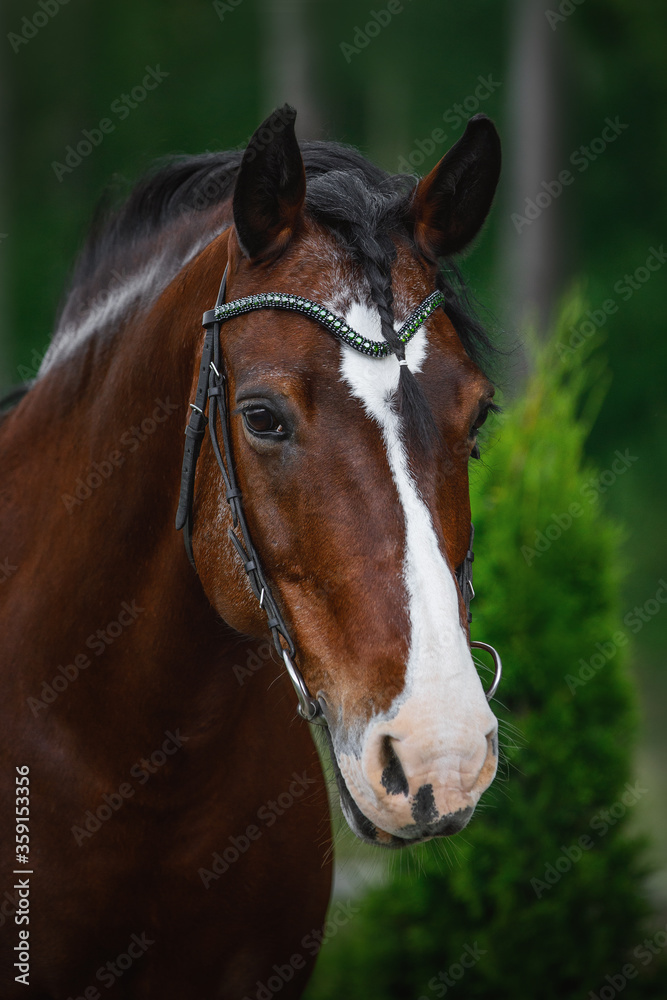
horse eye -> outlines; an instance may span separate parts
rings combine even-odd
[[[243,418],[248,429],[252,432],[258,434],[273,433],[282,433],[283,429],[276,417],[268,408],[256,406],[247,408],[243,412]]]
[[[470,452],[470,457],[473,459],[479,459],[481,458],[479,445],[476,439],[479,430],[485,421],[488,413],[486,412],[480,416],[471,429],[470,433],[470,437],[476,441]]]

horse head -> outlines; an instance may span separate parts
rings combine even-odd
[[[229,438],[225,464],[233,467],[244,517],[273,599],[293,641],[298,669],[323,718],[345,817],[359,838],[386,846],[401,846],[463,829],[497,769],[497,727],[471,655],[466,604],[455,576],[468,551],[470,536],[468,462],[477,454],[476,433],[492,407],[493,386],[461,341],[455,300],[439,262],[464,250],[478,233],[490,208],[500,169],[499,141],[493,124],[481,114],[470,120],[463,136],[424,179],[389,176],[342,146],[297,143],[291,108],[272,114],[253,136],[243,156],[234,190],[233,225],[206,247],[197,263],[208,274],[226,272],[225,302],[250,302],[248,310],[229,308],[218,331]],[[211,444],[207,438],[197,468],[192,544],[205,593],[225,621],[244,634],[266,636],[266,614],[250,587],[229,534],[234,519]],[[293,298],[284,308],[268,308],[267,294]],[[301,298],[321,308],[315,320]]]

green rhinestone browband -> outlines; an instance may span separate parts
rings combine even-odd
[[[355,331],[342,319],[320,304],[302,296],[284,293],[261,293],[230,301],[216,307],[211,313],[214,321],[223,321],[239,315],[260,309],[271,308],[291,310],[313,318],[340,340],[361,353],[371,357],[382,358],[392,353],[391,348],[386,341],[379,342],[367,339]],[[409,316],[398,332],[398,339],[404,345],[410,341],[425,321],[446,300],[442,291],[436,290],[427,297]]]

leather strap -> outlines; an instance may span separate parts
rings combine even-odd
[[[197,461],[208,421],[205,412],[209,379],[210,363],[213,357],[213,331],[209,330],[206,334],[203,348],[198,381],[194,404],[190,404],[192,409],[188,424],[185,431],[185,441],[179,500],[176,518],[176,530],[184,529],[184,540],[187,554],[191,565],[195,568],[194,558],[192,550],[192,514],[194,495],[194,486]]]
[[[471,522],[471,527],[470,538],[467,552],[463,562],[456,571],[457,581],[466,607],[468,624],[472,623],[472,615],[470,611],[470,602],[474,598],[475,594],[472,582],[473,576],[473,568],[474,554],[473,550],[474,532],[474,526]]]
[[[176,518],[176,529],[183,530],[186,550],[191,565],[196,569],[192,547],[192,517],[196,463],[207,424],[213,449],[223,479],[226,499],[230,506],[233,525],[228,534],[242,563],[252,589],[266,615],[276,649],[282,658],[286,646],[291,658],[296,655],[295,646],[263,572],[258,554],[252,542],[242,504],[242,493],[236,480],[229,426],[225,375],[221,358],[220,331],[221,321],[215,318],[215,310],[208,310],[203,316],[203,324],[206,330],[195,400],[189,422],[185,432],[186,437],[179,502]],[[221,282],[216,304],[216,308],[225,301],[227,266]],[[208,402],[208,420],[205,412]]]

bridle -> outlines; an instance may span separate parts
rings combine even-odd
[[[186,430],[176,528],[182,530],[188,559],[196,571],[192,545],[193,500],[196,465],[203,438],[208,424],[213,450],[224,482],[226,499],[231,508],[232,526],[228,533],[248,577],[251,588],[266,616],[277,652],[282,658],[297,695],[299,713],[306,721],[320,725],[327,725],[322,697],[313,698],[294,660],[297,650],[263,571],[260,559],[252,541],[243,509],[242,494],[237,482],[230,437],[225,374],[221,360],[220,327],[225,320],[259,309],[274,308],[295,311],[314,319],[344,343],[367,356],[382,358],[392,352],[387,342],[371,341],[357,333],[342,319],[321,304],[300,296],[284,293],[264,293],[248,296],[225,303],[228,264],[223,275],[215,307],[204,313],[202,323],[205,335],[195,400]],[[399,341],[406,345],[425,321],[446,300],[442,292],[434,291],[412,312],[397,334]],[[470,623],[470,601],[475,596],[472,581],[474,528],[471,524],[469,547],[463,562],[455,572]],[[486,695],[488,701],[494,696],[501,680],[502,666],[500,657],[493,646],[473,640],[469,646],[486,650],[494,658],[495,670],[494,679]],[[218,416],[221,433],[222,449],[218,435]],[[209,413],[206,417],[207,400]]]

